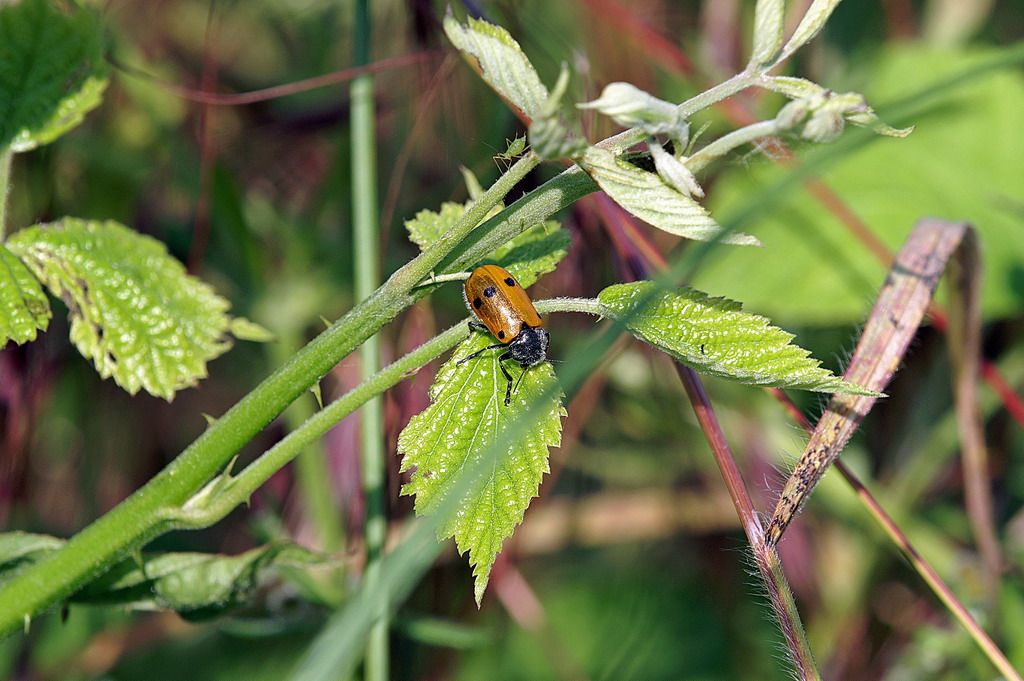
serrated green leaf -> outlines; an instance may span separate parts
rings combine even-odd
[[[571,239],[567,231],[559,226],[558,222],[549,220],[531,227],[483,259],[481,263],[499,264],[509,270],[519,281],[524,288],[530,286],[542,275],[552,271],[566,255]],[[465,212],[468,205],[446,202],[439,212],[421,210],[413,219],[405,222],[411,240],[423,249],[429,246],[437,239],[452,228]]]
[[[543,417],[520,439],[514,443],[469,496],[461,502],[456,513],[441,524],[440,538],[454,537],[460,554],[469,551],[469,562],[474,568],[476,601],[480,603],[494,561],[504,541],[521,521],[531,499],[536,496],[543,475],[548,472],[548,448],[560,445],[561,418],[565,413],[560,392],[553,398],[543,397],[556,381],[551,365],[545,362],[526,371],[509,406],[503,404],[506,382],[498,366],[499,352],[490,352],[459,366],[456,361],[494,342],[488,334],[474,333],[458,347],[450,360],[442,366],[430,391],[431,405],[412,419],[398,438],[398,452],[404,455],[400,471],[414,470],[409,483],[402,487],[402,494],[416,495],[415,508],[418,514],[430,514],[468,461],[476,460],[490,444],[494,442],[516,415],[538,400],[547,400]],[[512,366],[513,377],[518,380],[520,371]]]
[[[714,298],[694,289],[664,290],[652,281],[609,286],[599,294],[599,300],[615,316],[625,318],[627,327],[636,336],[701,372],[755,385],[799,389],[821,392],[878,395],[847,382],[825,369],[802,348],[790,343],[794,336],[773,325],[764,317],[742,312],[740,303],[724,298]]]
[[[51,311],[48,300],[39,282],[22,262],[2,244],[0,244],[0,349],[11,339],[18,344],[36,339],[37,330],[46,330],[51,315]]]
[[[487,260],[500,265],[513,274],[523,287],[529,287],[544,274],[554,271],[557,265],[566,255],[572,240],[567,230],[561,228],[558,222],[549,220],[530,228],[495,251]]]
[[[631,214],[660,229],[685,238],[700,240],[711,240],[722,232],[721,228],[704,208],[693,199],[664,182],[657,174],[645,171],[618,158],[608,150],[592,147],[585,152],[581,165],[610,198]],[[747,234],[733,233],[725,236],[720,240],[724,243],[742,245],[759,245],[758,240]]]
[[[444,234],[452,229],[466,211],[466,205],[452,202],[446,202],[441,205],[440,211],[433,211],[426,209],[420,211],[411,219],[406,221],[405,225],[412,241],[422,249],[426,249]]]
[[[206,363],[231,347],[225,336],[229,326],[228,303],[203,282],[186,274],[184,267],[168,254],[163,244],[114,222],[98,222],[67,218],[59,222],[31,227],[14,234],[6,244],[52,292],[67,304],[71,321],[71,340],[83,355],[92,361],[102,377],[111,377],[132,395],[140,389],[169,400],[177,390],[190,386],[206,375]]]
[[[100,103],[107,81],[107,70],[103,55],[102,30],[95,12],[74,5],[66,12],[49,0],[23,0],[13,3],[0,3],[0,138],[0,148],[8,147],[17,152],[23,152],[50,142],[79,124],[87,113]]]
[[[505,99],[520,110],[530,118],[535,118],[548,98],[548,92],[528,58],[517,43],[505,29],[480,19],[468,18],[468,24],[461,24],[450,13],[444,19],[444,29],[448,37],[458,50],[476,59],[483,79]]]

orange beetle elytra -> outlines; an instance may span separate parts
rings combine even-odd
[[[542,327],[542,320],[525,291],[508,271],[496,265],[485,265],[475,269],[465,283],[464,291],[467,304],[479,321],[470,323],[471,328],[482,331],[481,326],[497,338],[501,342],[483,348],[460,360],[458,364],[464,363],[486,351],[502,348],[508,348],[498,359],[499,367],[507,381],[505,405],[510,403],[513,386],[513,379],[504,365],[504,361],[515,361],[523,370],[519,382],[527,369],[544,361],[549,341],[549,334]]]

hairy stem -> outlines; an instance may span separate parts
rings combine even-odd
[[[342,548],[345,542],[345,531],[339,516],[323,448],[319,442],[311,442],[297,457],[295,470],[297,487],[300,492],[302,506],[307,517],[314,527],[317,538],[325,551],[334,552]],[[317,403],[312,394],[296,399],[281,415],[289,432],[296,430],[315,413]],[[290,329],[278,336],[277,342],[270,345],[269,354],[275,366],[281,364],[302,346],[302,339],[297,329]]]
[[[343,419],[375,397],[416,374],[422,367],[453,348],[469,335],[468,319],[464,319],[363,381],[359,385],[335,400],[313,415],[227,482],[216,480],[199,493],[180,510],[171,516],[174,527],[181,529],[200,529],[215,524],[238,506],[247,503],[252,494],[274,474]],[[603,308],[596,299],[567,298],[534,301],[536,308],[542,315],[557,312],[578,312],[600,315]]]
[[[779,129],[777,124],[773,119],[749,125],[724,135],[701,149],[688,158],[685,163],[690,172],[697,172],[705,167],[714,160],[724,156],[738,147],[778,133]]]
[[[751,547],[754,560],[766,589],[774,615],[786,640],[788,653],[802,680],[816,680],[820,678],[796,605],[783,572],[776,550],[765,542],[765,533],[748,493],[740,471],[698,375],[693,369],[676,363],[675,367],[690,400],[698,421],[708,441]]]
[[[675,368],[687,394],[695,414],[709,444],[750,544],[753,557],[769,598],[774,616],[786,640],[788,655],[802,679],[816,680],[820,678],[798,611],[776,550],[766,543],[764,530],[751,500],[737,464],[698,375],[694,370],[677,362]],[[658,251],[651,251],[641,264],[640,276],[646,276],[647,266],[655,266],[661,273],[659,279],[674,271],[685,271],[686,257],[670,267]],[[693,249],[688,256],[693,257],[697,249]]]
[[[375,397],[414,375],[424,366],[462,342],[469,334],[468,319],[464,319],[363,381],[359,385],[326,406],[293,430],[284,438],[224,484],[217,479],[199,493],[178,512],[172,514],[172,523],[178,529],[200,529],[215,524],[240,505],[247,503],[253,493],[308,446],[315,442],[343,419]],[[596,299],[567,298],[534,301],[536,308],[542,315],[557,312],[578,312],[600,315],[603,308]]]

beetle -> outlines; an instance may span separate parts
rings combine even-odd
[[[507,349],[498,357],[498,365],[507,382],[504,404],[509,406],[514,380],[504,365],[505,361],[515,361],[524,370],[516,384],[516,388],[527,370],[545,360],[549,341],[549,334],[542,326],[543,322],[526,292],[508,271],[498,265],[484,265],[476,268],[465,282],[464,292],[467,305],[479,321],[470,321],[471,330],[490,331],[500,342],[481,349],[458,361],[458,366],[488,351],[503,348]]]

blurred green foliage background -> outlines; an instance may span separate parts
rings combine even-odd
[[[192,101],[200,91],[245,92],[340,70],[351,64],[351,6],[331,0],[112,0],[102,3],[114,72],[104,103],[75,133],[15,161],[10,223],[18,227],[67,215],[119,221],[157,238],[233,303],[233,309],[274,331],[278,341],[263,346],[243,343],[211,365],[211,377],[167,403],[145,395],[130,397],[95,372],[69,345],[62,307],[39,342],[0,350],[0,516],[4,527],[69,536],[141,485],[204,429],[204,414],[220,414],[321,328],[353,305],[348,90],[340,84],[246,105],[211,106]],[[667,357],[623,345],[570,401],[563,448],[553,453],[552,471],[498,564],[481,611],[473,606],[470,570],[450,549],[400,610],[392,632],[393,679],[786,679],[777,633],[750,569],[737,519]],[[861,90],[889,124],[918,126],[910,138],[828,148],[814,173],[889,247],[897,247],[920,216],[971,220],[980,231],[984,258],[985,354],[1019,392],[1024,385],[1024,79],[1019,56],[1024,10],[1017,0],[844,2],[819,37],[786,68],[840,91]],[[998,602],[986,607],[980,566],[965,516],[945,340],[926,327],[882,403],[844,455],[1019,668],[1024,667],[1024,436],[991,389],[982,389],[999,533],[1008,564]],[[995,674],[837,478],[828,475],[781,549],[822,672],[835,679],[989,679]],[[764,241],[764,249],[717,249],[697,272],[693,285],[737,300],[799,335],[797,340],[836,370],[851,347],[886,271],[836,215],[790,177],[793,165],[775,162],[769,149],[721,162],[702,178],[713,213],[724,218],[757,201],[741,228]],[[383,267],[388,274],[416,253],[401,223],[420,209],[466,198],[460,165],[488,183],[500,172],[494,158],[522,125],[448,47],[440,30],[441,1],[373,1],[372,57],[417,56],[376,76]],[[38,619],[28,634],[0,642],[0,677],[23,679],[276,679],[284,677],[327,615],[282,584],[268,584],[244,613],[193,624],[167,613],[128,614],[85,605]],[[526,0],[467,3],[514,34],[549,84],[563,60],[573,69],[574,101],[592,99],[608,81],[626,80],[676,102],[742,68],[754,3],[731,1]],[[804,440],[775,401],[755,389],[709,379],[709,389],[757,502],[766,510]],[[303,508],[303,486],[285,469],[242,510],[210,531],[166,535],[149,548],[234,553],[285,536],[316,549],[319,539]],[[569,258],[531,290],[534,296],[588,295],[628,275],[631,265],[590,196],[562,218],[574,236]],[[342,422],[322,443],[355,575],[362,508],[358,482],[357,421]],[[467,314],[454,285],[406,313],[382,335],[385,362]],[[428,371],[387,394],[385,414],[390,453],[401,427],[427,404]],[[565,317],[550,320],[556,359],[591,321]],[[398,524],[412,512],[391,457],[389,515]],[[250,457],[278,439],[300,415],[295,411],[274,423],[242,456]],[[750,116],[772,117],[782,101],[755,93],[738,98]],[[325,398],[357,381],[352,357],[325,379]],[[684,247],[669,235],[647,231],[647,238],[664,254]],[[591,142],[614,132],[606,122],[583,117]],[[736,126],[724,114],[706,116],[709,137]],[[1015,50],[1018,58],[1002,68],[978,68]],[[797,396],[810,414],[821,410],[821,398]],[[553,166],[531,176],[525,191],[557,171]]]

